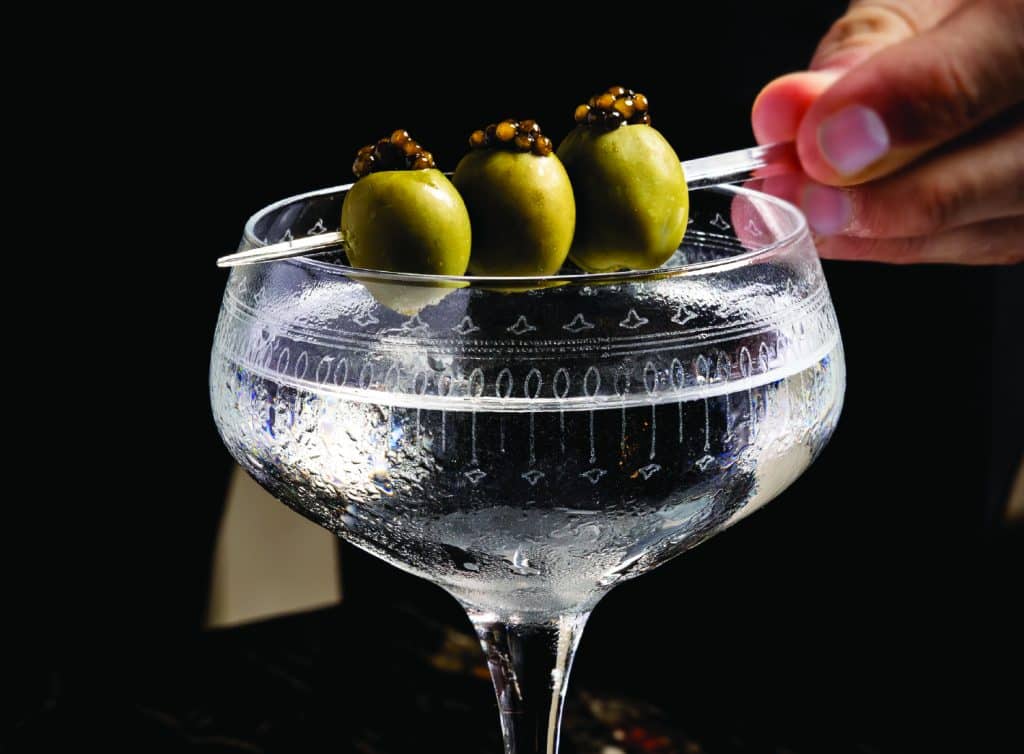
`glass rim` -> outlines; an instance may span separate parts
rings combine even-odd
[[[733,269],[755,263],[799,242],[809,234],[806,219],[796,205],[770,194],[738,185],[720,184],[698,188],[694,191],[716,191],[754,197],[777,207],[794,221],[794,227],[783,236],[761,247],[724,258],[649,269],[589,273],[585,272],[539,276],[499,276],[445,275],[399,272],[362,268],[317,260],[306,255],[276,262],[293,265],[316,273],[343,276],[362,281],[441,287],[543,287],[573,285],[606,284],[620,282],[636,282],[688,275],[700,275]],[[289,196],[267,205],[253,213],[244,224],[243,240],[254,248],[268,245],[255,234],[255,225],[270,212],[301,200],[347,191],[355,184],[348,183]]]

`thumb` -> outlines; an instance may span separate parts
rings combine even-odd
[[[806,174],[819,182],[837,185],[857,184],[890,174],[937,146],[956,138],[1024,100],[1024,5],[1018,0],[989,0],[962,4],[934,26],[874,52],[858,61],[814,101],[802,118],[797,132],[797,151]],[[843,62],[856,52],[824,50],[825,63]]]
[[[756,98],[752,111],[752,126],[758,143],[795,140],[801,122],[815,100],[847,71],[881,50],[908,38],[940,21],[956,4],[955,0],[895,0],[854,0],[846,14],[835,22],[819,44],[807,71],[785,75],[768,84]]]

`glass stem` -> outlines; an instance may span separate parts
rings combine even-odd
[[[506,754],[557,754],[562,710],[572,662],[584,628],[590,613],[569,614],[538,623],[514,623],[468,609],[468,613],[483,647],[496,693]]]

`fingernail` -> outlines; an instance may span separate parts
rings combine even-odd
[[[803,191],[801,197],[801,206],[813,231],[820,236],[831,236],[842,232],[848,227],[852,218],[852,204],[846,192],[829,186],[810,184]]]
[[[818,131],[818,142],[823,155],[833,168],[843,175],[856,174],[878,160],[889,150],[890,144],[888,132],[880,116],[872,109],[859,105],[853,105],[845,108],[825,119],[820,125]]]

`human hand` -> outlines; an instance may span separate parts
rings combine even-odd
[[[847,14],[836,22],[820,43],[808,71],[786,75],[766,85],[753,105],[752,124],[759,144],[794,139],[805,176],[768,179],[764,188],[799,204],[807,216],[823,257],[906,263],[1006,264],[1024,262],[1024,0],[854,0]]]

